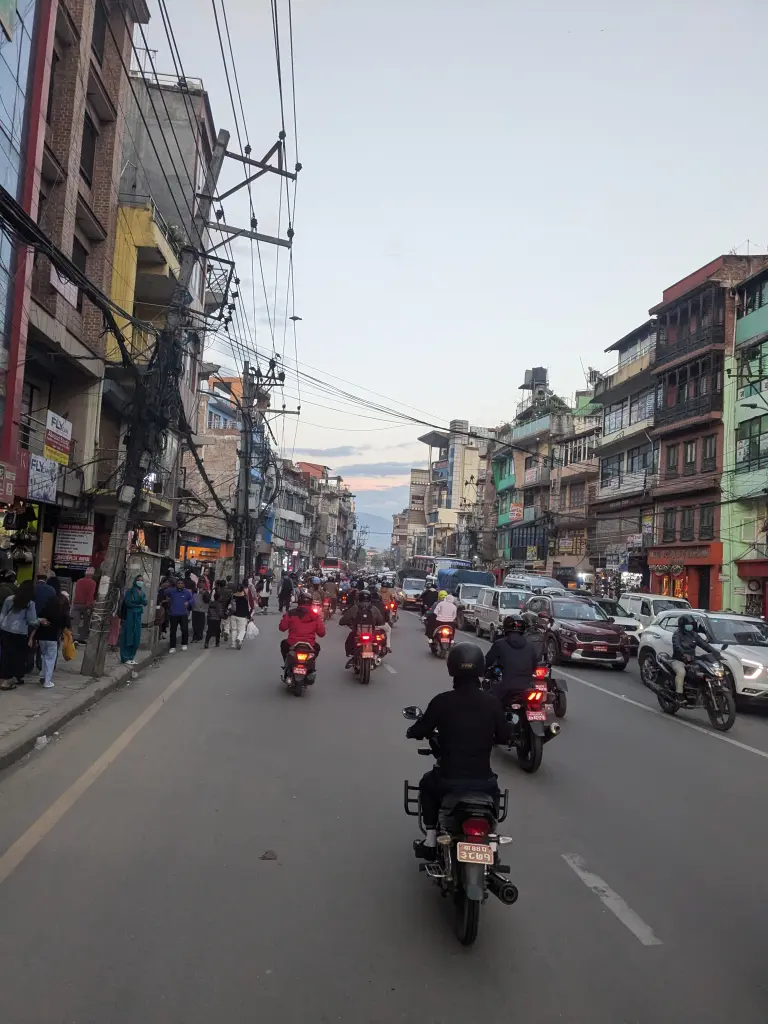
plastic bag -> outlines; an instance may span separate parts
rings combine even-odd
[[[246,639],[254,639],[258,637],[260,632],[258,628],[253,621],[249,621],[246,630]]]
[[[62,635],[62,650],[63,656],[66,661],[70,661],[76,659],[76,650],[71,629],[65,628]]]

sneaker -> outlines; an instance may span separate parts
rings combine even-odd
[[[428,861],[435,861],[437,858],[437,847],[426,846],[424,841],[414,841],[413,844],[414,854],[416,858],[422,859]]]
[[[242,645],[241,641],[239,640],[237,640],[236,645],[236,649],[239,650],[241,649]]]
[[[188,649],[187,646],[188,645],[182,645],[182,651],[186,651]]]
[[[208,649],[209,647],[209,646],[206,642],[204,645],[204,649]]]
[[[41,676],[39,679],[39,683],[40,685],[44,685],[45,684],[45,680],[44,676]]]
[[[47,683],[43,682],[43,688],[54,688],[54,684],[52,681]]]
[[[169,654],[177,653],[176,652],[176,648],[170,648],[169,650]]]

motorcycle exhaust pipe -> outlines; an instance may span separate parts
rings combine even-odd
[[[560,733],[561,729],[561,725],[558,723],[551,723],[549,726],[549,731],[552,736],[556,736]]]
[[[507,879],[491,871],[488,875],[487,881],[490,892],[505,905],[510,906],[517,902],[519,894],[517,887]]]

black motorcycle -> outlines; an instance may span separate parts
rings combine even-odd
[[[666,714],[674,715],[681,709],[705,708],[711,724],[715,730],[725,732],[731,729],[736,719],[735,697],[720,661],[710,654],[699,655],[687,669],[683,694],[678,696],[675,689],[675,675],[671,656],[660,652],[655,656],[658,669],[655,680],[645,677],[646,684],[655,693],[661,710]]]
[[[507,720],[512,727],[513,735],[509,748],[515,750],[521,769],[529,774],[535,773],[541,765],[544,745],[560,734],[561,725],[550,720],[556,713],[550,694],[551,673],[548,666],[541,665],[536,667],[530,687],[515,694],[505,702],[504,708]],[[483,682],[483,688],[490,689],[493,683],[501,679],[501,669],[496,666],[489,670]]]
[[[386,635],[380,627],[362,624],[357,627],[355,638],[355,649],[353,665],[354,672],[362,684],[370,684],[371,672],[380,665],[383,658],[386,654]]]
[[[283,680],[289,691],[295,696],[299,697],[303,695],[306,685],[311,685],[315,682],[316,674],[316,653],[313,646],[307,642],[301,641],[292,646],[288,651],[284,664]]]
[[[566,681],[553,678],[551,664],[547,662],[537,666],[534,672],[534,677],[538,682],[547,681],[547,703],[552,705],[554,715],[558,718],[564,718],[567,711],[567,698],[568,686]]]
[[[447,660],[448,655],[454,644],[455,638],[455,630],[452,624],[446,623],[437,623],[429,641],[430,649],[433,655],[443,660]]]
[[[437,860],[418,865],[439,887],[443,896],[451,898],[454,908],[454,928],[459,941],[466,946],[473,944],[478,934],[480,909],[490,893],[508,907],[518,900],[518,888],[504,876],[511,868],[500,863],[499,846],[512,842],[511,838],[496,834],[497,824],[506,820],[508,796],[507,789],[497,800],[492,794],[457,791],[443,797],[438,824]],[[404,786],[404,806],[406,814],[418,817],[421,833],[427,834],[422,821],[418,786],[413,786],[406,780]],[[439,741],[433,736],[429,748],[419,748],[419,754],[440,758]],[[416,705],[402,709],[405,719],[416,720],[424,713]]]

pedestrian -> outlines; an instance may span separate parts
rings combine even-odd
[[[223,612],[222,625],[222,637],[225,641],[228,635],[229,629],[228,619],[232,597],[232,588],[224,579],[220,579],[217,583],[217,591]]]
[[[34,602],[34,586],[31,580],[26,580],[20,584],[16,593],[7,597],[0,610],[0,690],[11,690],[24,683],[24,678],[30,630],[35,628],[39,622]]]
[[[61,593],[61,585],[56,577],[49,582],[56,592],[56,597],[48,601],[39,614],[40,624],[36,631],[35,637],[40,648],[42,664],[42,673],[40,681],[44,688],[54,688],[52,677],[57,661],[62,631],[66,628],[71,628],[71,620],[68,602],[65,595]]]
[[[165,593],[169,600],[170,636],[170,644],[169,653],[175,653],[177,632],[180,627],[181,633],[182,651],[187,650],[189,631],[189,612],[193,606],[194,596],[185,586],[183,579],[178,579],[174,588],[168,588]]]
[[[0,572],[0,608],[7,597],[11,596],[16,593],[17,588],[16,583],[16,572],[7,569]]]
[[[73,627],[74,639],[82,644],[87,642],[97,587],[94,577],[95,569],[91,566],[86,569],[84,577],[76,581],[73,589],[72,608],[71,612]]]
[[[250,616],[249,598],[247,581],[244,580],[240,587],[233,593],[234,611],[231,617],[230,634],[230,644],[231,648],[241,649]]]
[[[268,576],[261,576],[256,584],[256,589],[259,608],[262,610],[263,614],[267,614],[270,594],[271,590],[271,582]]]
[[[207,650],[211,639],[215,639],[215,645],[218,649],[220,645],[222,620],[224,615],[224,611],[217,591],[212,595],[208,594],[204,595],[207,599],[207,626],[204,646]]]
[[[140,646],[143,610],[147,603],[143,575],[139,573],[135,578],[131,587],[126,591],[121,608],[122,628],[120,639],[120,659],[123,664],[132,665],[136,664],[135,656]]]
[[[208,603],[205,599],[210,599],[210,595],[206,591],[199,589],[194,595],[191,617],[192,617],[192,643],[202,642],[206,624],[206,619]]]
[[[288,574],[285,574],[281,581],[278,593],[279,612],[283,613],[288,611],[293,594],[294,586],[292,579]]]

